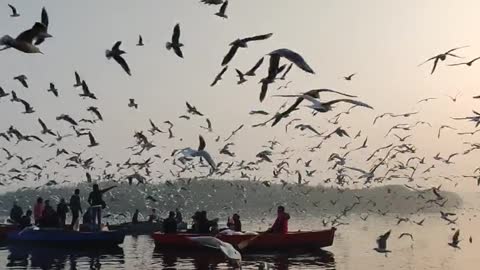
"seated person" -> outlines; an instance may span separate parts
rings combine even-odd
[[[29,227],[33,224],[31,222],[32,212],[31,210],[27,210],[24,216],[22,216],[19,223],[20,227],[20,229],[23,229],[27,227]]]
[[[277,217],[274,223],[270,229],[266,232],[275,233],[280,233],[284,234],[288,233],[288,220],[290,219],[290,215],[289,214],[285,212],[285,208],[283,206],[279,206],[277,209]]]
[[[177,223],[175,217],[175,212],[171,211],[170,210],[168,218],[163,221],[164,233],[167,234],[177,233]]]
[[[150,223],[157,222],[158,220],[158,216],[156,214],[156,209],[152,209],[151,211],[152,211],[150,215],[148,217],[148,222]]]

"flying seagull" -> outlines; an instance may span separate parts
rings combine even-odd
[[[16,7],[12,6],[14,5],[9,4],[8,5],[10,8],[12,12],[13,13],[9,16],[12,17],[19,17],[20,15],[17,11]]]
[[[22,52],[27,53],[38,53],[42,54],[39,48],[34,45],[33,42],[35,40],[40,40],[45,38],[52,37],[47,31],[47,27],[43,24],[37,21],[32,28],[25,31],[19,34],[16,38],[12,38],[12,37],[8,35],[4,35],[0,40],[0,46],[4,46],[0,51],[5,50],[10,48],[14,48]]]
[[[197,150],[195,150],[189,147],[182,150],[180,152],[185,158],[194,157],[201,157],[205,159],[214,171],[215,169],[216,171],[216,165],[210,154],[205,150],[206,144],[204,139],[200,134],[199,139],[199,145]]]
[[[12,79],[17,80],[26,88],[28,88],[29,87],[27,82],[27,78],[28,79],[26,75],[22,74],[22,75],[17,76]]]
[[[255,73],[257,69],[261,66],[264,60],[264,57],[262,57],[262,58],[258,60],[254,66],[247,72],[243,75],[248,76],[253,76],[257,75]]]
[[[392,251],[388,250],[387,249],[387,241],[390,235],[391,231],[390,229],[389,231],[384,234],[379,236],[376,241],[377,242],[377,246],[374,250],[380,253],[384,253],[386,254]]]
[[[82,97],[87,97],[93,99],[97,99],[95,95],[91,92],[90,91],[88,86],[84,80],[82,82],[82,89],[83,93],[78,95]]]
[[[144,46],[143,39],[141,35],[139,35],[137,46]]]
[[[265,40],[269,38],[274,34],[272,33],[267,33],[269,34],[260,35],[236,40],[231,43],[230,44],[231,47],[229,51],[222,61],[222,66],[226,65],[232,60],[236,53],[239,48],[247,48],[248,46],[247,42]]]
[[[238,69],[236,69],[237,75],[239,79],[237,82],[237,84],[240,84],[238,85],[242,84],[247,81],[245,78],[245,74],[244,74]]]
[[[458,63],[447,65],[450,66],[454,66],[465,65],[470,67],[474,62],[480,59],[480,57],[476,57],[478,58],[475,58],[467,62]]]
[[[89,143],[88,147],[94,147],[99,145],[99,144],[95,139],[92,133],[90,132],[88,133],[90,144]]]
[[[352,79],[356,74],[357,73],[352,73],[354,74],[351,74],[347,76],[346,76],[343,78],[347,81],[351,81]]]
[[[122,42],[121,41],[117,41],[114,45],[111,50],[106,50],[106,55],[107,59],[109,59],[113,58],[124,70],[129,76],[131,76],[131,72],[129,67],[126,61],[125,60],[121,55],[127,53],[119,48]]]
[[[452,238],[452,240],[448,245],[454,248],[460,249],[460,247],[458,245],[460,241],[459,238],[460,234],[460,230],[458,229],[455,233]]]
[[[72,86],[77,87],[83,86],[82,85],[82,81],[80,76],[78,72],[76,70],[75,72],[75,84]]]
[[[138,109],[138,104],[136,104],[134,99],[132,98],[129,99],[128,107],[132,108],[132,107],[136,109]]]
[[[201,0],[202,3],[210,5],[218,5],[222,4],[224,0]]]
[[[284,49],[279,49],[267,54],[271,57],[269,70],[272,69],[272,65],[275,65],[277,70],[278,70],[280,58],[285,58],[296,65],[298,67],[304,71],[308,73],[314,74],[315,73],[311,67],[309,66],[301,55],[289,49],[288,49],[282,48]]]
[[[9,95],[9,93],[6,93],[2,87],[0,87],[0,99]]]
[[[48,91],[46,92],[52,92],[55,97],[58,97],[58,89],[56,89],[54,83],[50,83],[50,88],[46,90]]]
[[[455,57],[458,58],[462,58],[452,53],[453,52],[459,49],[460,49],[468,47],[469,46],[463,46],[461,47],[454,48],[449,50],[444,53],[439,54],[430,58],[423,62],[418,66],[420,66],[428,62],[433,60],[434,61],[433,66],[431,72],[431,74],[433,74],[437,66],[439,60],[442,61],[446,60],[447,56]]]
[[[172,37],[171,42],[167,42],[166,45],[167,50],[173,49],[176,55],[182,58],[183,58],[183,54],[181,50],[181,47],[185,46],[181,43],[179,41],[181,31],[180,30],[180,25],[178,24],[176,24],[174,28],[173,34]]]

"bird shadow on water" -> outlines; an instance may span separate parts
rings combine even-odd
[[[16,244],[7,246],[9,253],[7,260],[6,268],[25,269],[33,268],[48,269],[67,269],[67,264],[70,269],[77,269],[77,264],[80,260],[84,264],[88,262],[90,269],[101,269],[101,261],[108,255],[108,262],[115,264],[116,261],[119,266],[124,265],[124,256],[123,249],[119,247],[103,249],[95,249],[93,250],[84,248],[80,249],[74,248],[57,248]]]
[[[279,269],[281,270],[302,268],[303,269],[336,269],[334,254],[329,251],[319,250],[314,252],[304,253],[263,253],[247,254],[243,256],[241,265],[243,269]],[[229,262],[223,254],[219,252],[207,250],[203,251],[174,251],[156,250],[153,254],[153,259],[161,261],[162,269],[180,269],[188,264],[190,269],[193,264],[194,269],[237,269],[236,265]]]

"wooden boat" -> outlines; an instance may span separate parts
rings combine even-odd
[[[19,242],[46,245],[52,245],[56,246],[61,245],[76,247],[83,246],[97,247],[113,246],[123,243],[125,235],[125,233],[121,231],[110,231],[88,232],[81,232],[52,228],[32,229],[28,228],[20,231],[12,231],[7,233],[7,242]]]
[[[135,224],[130,222],[126,222],[128,223],[114,224],[109,224],[108,227],[111,230],[115,230],[124,231],[126,234],[131,235],[150,235],[154,233],[155,232],[162,231],[163,229],[163,223],[161,222],[140,222]]]
[[[270,233],[258,235],[217,235],[216,237],[223,241],[231,244],[235,246],[244,241],[252,239],[248,246],[243,251],[247,252],[256,251],[285,252],[283,251],[309,251],[331,246],[333,242],[336,229],[333,228],[321,231],[297,232],[290,232],[286,234],[276,234]],[[177,248],[186,249],[202,249],[204,248],[189,239],[189,237],[201,236],[197,234],[172,234],[154,233],[152,237],[154,238],[156,248],[161,249],[173,249]]]

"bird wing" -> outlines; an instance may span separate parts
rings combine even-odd
[[[246,42],[255,41],[264,40],[269,38],[274,34],[272,33],[267,33],[269,34],[259,35],[255,36],[242,39],[242,41]]]
[[[309,95],[302,95],[303,98],[309,101],[316,107],[318,107],[322,106],[322,103],[317,99]]]
[[[439,60],[438,56],[437,58],[435,58],[433,66],[431,72],[431,74],[433,74],[435,70]]]
[[[179,43],[180,34],[181,32],[180,27],[181,26],[177,23],[174,28],[174,30],[172,36],[172,42],[175,43]]]
[[[114,55],[114,59],[119,65],[120,63],[120,65],[129,76],[131,76],[131,72],[129,67],[127,63],[124,58],[120,55],[116,55],[115,57]]]
[[[86,95],[90,94],[90,92],[87,84],[84,79],[83,81],[82,79],[82,89],[84,94]]]
[[[141,35],[139,35],[139,37],[138,44],[142,44],[143,43],[143,39]]]
[[[199,137],[199,144],[198,151],[201,151],[205,149],[206,145],[206,143],[204,139],[200,134]]]
[[[183,58],[183,53],[180,47],[174,47],[173,49],[176,55],[180,57],[181,58]]]
[[[468,45],[466,46],[457,47],[452,49],[451,49],[444,53],[445,54],[449,54],[454,51],[460,49],[464,48],[469,47]]]
[[[48,13],[47,12],[45,8],[45,7],[42,8],[41,17],[41,23],[47,27],[48,27],[49,23]]]
[[[293,63],[291,63],[287,68],[281,77],[283,79],[285,79],[286,75],[288,74],[291,69],[293,65]]]
[[[244,74],[240,71],[241,70],[235,69],[238,76],[238,77],[243,78]]]
[[[228,0],[224,2],[220,8],[219,13],[224,14],[225,14],[228,4]]]
[[[232,60],[236,53],[239,47],[235,45],[233,45],[223,59],[222,64],[222,66],[224,66],[226,65]]]
[[[75,79],[77,84],[80,84],[81,83],[81,79],[79,74],[77,74],[79,73],[75,71]]]
[[[309,66],[301,55],[291,50],[287,49],[279,49],[270,53],[270,55],[278,55],[287,59],[292,62],[298,67],[308,73],[312,73],[313,74],[315,73],[311,67]]]
[[[336,93],[337,94],[348,97],[354,98],[358,97],[354,95],[350,95],[345,93],[330,89],[313,89],[308,91],[304,94],[310,95],[317,94],[317,95],[322,92]]]
[[[264,60],[264,57],[262,57],[262,58],[258,60],[256,64],[246,73],[245,74],[245,75],[252,76],[254,75],[256,70],[261,66]]]
[[[13,14],[17,14],[17,10],[16,9],[13,5],[9,4],[8,5],[11,9]]]
[[[119,48],[122,42],[120,41],[117,41],[114,45],[113,44],[112,51],[116,51],[121,50]]]
[[[95,139],[92,133],[90,132],[88,133],[90,142],[91,145],[97,144],[96,143]]]
[[[278,55],[271,55],[270,57],[268,73],[268,77],[266,77],[273,80],[274,79],[278,73],[279,66],[280,60],[280,56]]]
[[[323,103],[326,105],[332,105],[339,102],[344,102],[368,108],[372,109],[374,108],[365,103],[359,101],[348,99],[337,99],[339,100],[334,100],[327,102]]]
[[[46,124],[39,118],[38,121],[40,124],[43,130],[47,130]]]
[[[19,40],[30,43],[34,42],[33,41],[33,39],[37,37],[39,33],[45,32],[47,31],[46,26],[41,23],[38,22],[34,24],[34,25],[32,28],[25,31],[19,34],[16,39]]]
[[[459,237],[460,233],[460,232],[459,228],[455,233],[452,238],[452,242],[458,242]]]

